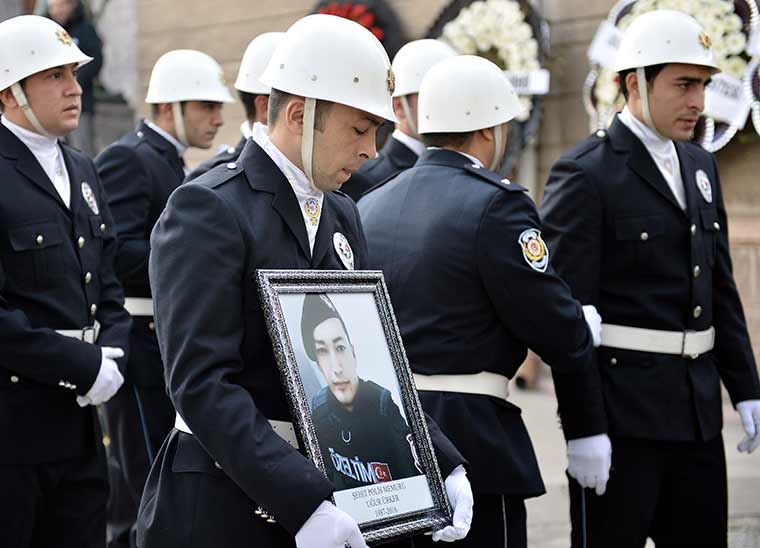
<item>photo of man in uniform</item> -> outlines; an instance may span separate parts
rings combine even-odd
[[[423,474],[417,461],[411,432],[389,390],[370,380],[359,378],[356,352],[345,323],[328,295],[309,293],[304,298],[301,322],[301,332],[306,355],[317,364],[326,384],[311,399],[312,416],[328,477],[334,484],[337,491],[416,476]]]

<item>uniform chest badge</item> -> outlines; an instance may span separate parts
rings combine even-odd
[[[347,270],[354,270],[354,255],[351,247],[346,237],[341,232],[335,232],[333,238],[334,247],[343,264]]]
[[[320,212],[320,206],[319,201],[315,198],[311,197],[306,200],[303,207],[306,214],[312,226],[316,226],[318,224]]]
[[[702,196],[707,203],[712,203],[712,190],[710,181],[707,175],[702,169],[696,171],[696,184]]]
[[[99,215],[99,208],[96,199],[92,190],[90,186],[87,182],[81,182],[81,188],[82,196],[89,207],[95,215]]]
[[[541,237],[540,231],[533,229],[529,229],[522,232],[517,241],[520,246],[526,263],[533,269],[539,272],[545,272],[547,268],[549,260],[549,253],[545,243]]]

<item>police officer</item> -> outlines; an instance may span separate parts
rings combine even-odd
[[[36,16],[20,16],[0,23],[0,100],[0,178],[3,190],[0,194],[0,424],[0,458],[0,547],[9,548],[37,546],[104,547],[108,488],[105,460],[95,406],[109,400],[124,382],[118,366],[127,351],[130,319],[123,307],[123,294],[111,264],[116,251],[115,230],[101,184],[91,160],[58,140],[77,128],[82,90],[76,79],[78,67],[92,60],[80,51],[68,33],[54,21]]]
[[[523,499],[543,494],[544,488],[528,434],[516,406],[508,401],[508,383],[531,348],[556,368],[565,371],[583,370],[590,365],[594,337],[583,316],[597,333],[600,321],[593,307],[583,309],[554,271],[541,236],[537,209],[523,187],[501,178],[494,171],[505,151],[507,124],[520,110],[518,98],[502,71],[491,62],[477,56],[456,56],[433,66],[423,79],[419,95],[419,131],[429,147],[412,168],[378,186],[364,196],[358,205],[368,241],[371,265],[383,269],[422,404],[470,462],[476,512],[470,533],[460,546],[526,546],[526,513]]]
[[[555,265],[579,298],[597,306],[607,322],[602,327],[602,343],[589,370],[572,378],[554,374],[568,453],[571,497],[572,543],[574,547],[643,547],[648,536],[659,546],[725,547],[727,542],[726,473],[721,427],[721,379],[740,415],[747,435],[738,448],[749,452],[760,444],[760,385],[740,301],[733,278],[728,243],[726,214],[715,158],[689,140],[703,108],[705,85],[717,70],[708,35],[693,18],[679,12],[663,10],[642,15],[631,24],[620,45],[616,67],[627,104],[606,132],[602,130],[564,154],[551,170],[541,210],[545,233],[553,252]]]
[[[327,295],[310,293],[305,296],[301,322],[302,338],[306,355],[317,364],[326,384],[315,395],[311,403],[313,420],[329,479],[338,490],[349,489],[365,485],[417,476],[423,473],[415,462],[411,431],[392,398],[390,391],[373,382],[359,378],[356,352],[343,319]]]
[[[178,413],[175,428],[163,445],[146,483],[138,518],[138,544],[145,548],[183,546],[192,533],[194,546],[232,546],[293,547],[306,548],[363,548],[365,544],[354,520],[327,500],[336,487],[296,448],[291,419],[253,277],[258,268],[315,269],[365,268],[366,244],[354,203],[336,190],[365,159],[374,155],[374,135],[383,118],[393,119],[390,99],[394,79],[386,53],[377,39],[357,23],[329,15],[311,15],[293,24],[260,79],[271,88],[267,132],[255,131],[237,161],[220,166],[174,192],[152,234],[150,272],[159,341],[164,359],[168,389]],[[438,459],[444,475],[458,467],[463,459],[452,447],[441,451],[441,433],[432,431],[439,444]],[[467,479],[460,473],[447,483],[454,508],[466,505]]]
[[[126,308],[134,318],[130,339],[131,352],[124,389],[105,407],[111,440],[110,453],[119,466],[113,478],[112,502],[109,506],[109,525],[114,546],[126,546],[136,518],[137,509],[149,468],[161,444],[174,425],[174,409],[166,393],[161,357],[156,336],[148,275],[149,241],[150,234],[172,191],[180,185],[185,175],[182,155],[189,146],[209,148],[222,121],[222,104],[233,100],[221,78],[222,70],[218,63],[205,53],[191,50],[173,50],[160,57],[152,69],[146,101],[152,108],[151,119],[141,120],[135,129],[108,147],[96,158],[95,163],[106,190],[119,239],[116,269],[126,294]]]
[[[192,180],[207,172],[214,167],[236,161],[241,153],[247,139],[251,137],[254,124],[267,124],[267,113],[270,88],[259,80],[275,49],[284,35],[282,32],[268,32],[260,35],[253,39],[248,46],[243,56],[234,87],[238,90],[238,94],[246,114],[246,120],[241,123],[241,138],[237,145],[227,148],[197,167],[186,177],[186,181]]]
[[[368,181],[364,186],[351,183],[346,187],[346,192],[357,199],[371,187],[392,176],[411,167],[426,148],[417,130],[418,94],[422,79],[428,70],[438,62],[457,55],[456,51],[444,42],[434,39],[420,39],[405,44],[397,53],[393,60],[393,70],[397,79],[393,99],[393,108],[398,120],[394,131],[377,157],[364,163],[358,173]]]

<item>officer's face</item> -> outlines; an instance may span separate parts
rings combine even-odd
[[[24,82],[23,88],[28,101],[34,113],[46,131],[58,138],[66,135],[78,127],[81,105],[81,98],[82,90],[76,78],[78,69],[76,64],[71,64],[54,68],[31,75]],[[14,99],[11,104],[6,95],[3,100],[6,105],[12,104],[15,108],[9,117],[14,122],[31,131],[36,131],[21,112]]]
[[[649,100],[651,117],[658,132],[665,138],[676,140],[686,140],[691,138],[700,115],[704,108],[705,87],[713,71],[705,67],[681,64],[670,64],[665,66],[649,86]]]
[[[186,101],[184,108],[184,120],[186,136],[190,146],[196,147],[204,149],[210,148],[219,128],[223,125],[222,108],[223,104],[221,103],[206,101]]]
[[[324,191],[333,191],[339,189],[362,164],[366,160],[376,156],[375,139],[376,130],[383,120],[378,117],[351,107],[335,103],[328,110],[321,130],[314,130],[313,174],[315,186]]]
[[[356,362],[354,351],[341,322],[336,318],[331,318],[317,325],[314,331],[315,352],[318,365],[330,390],[336,399],[351,411],[358,386],[358,382]]]

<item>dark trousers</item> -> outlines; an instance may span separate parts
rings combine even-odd
[[[650,536],[659,548],[725,548],[727,544],[727,486],[725,456],[722,435],[708,442],[664,442],[641,440],[612,439],[612,466],[606,493],[600,497],[588,489],[583,490],[575,480],[570,479],[570,504],[572,528],[572,548],[642,548]]]
[[[430,536],[414,537],[413,542],[414,548],[440,548],[449,546],[459,548],[527,548],[527,517],[525,505],[523,499],[490,494],[474,494],[474,511],[472,525],[469,533],[465,539],[452,543],[433,543]]]
[[[163,441],[173,428],[175,412],[163,386],[141,387],[126,381],[119,391],[105,406],[105,414],[110,443],[108,448],[109,460],[109,480],[111,484],[111,494],[108,504],[108,518],[109,548],[135,548],[135,523],[139,504],[149,469]]]
[[[4,548],[104,548],[106,536],[106,503],[108,496],[107,472],[103,453],[93,453],[87,456],[33,465],[0,465],[0,545]]]

